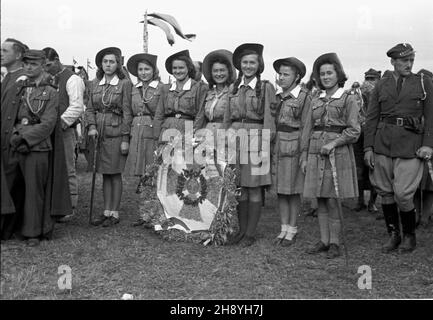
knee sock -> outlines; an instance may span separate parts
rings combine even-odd
[[[328,245],[329,243],[329,230],[328,217],[328,213],[326,212],[318,212],[318,218],[320,230],[321,240],[325,245]]]
[[[341,223],[342,222],[338,219],[335,219],[329,218],[330,239],[330,243],[332,243],[338,245],[340,244]]]

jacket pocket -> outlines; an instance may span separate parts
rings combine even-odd
[[[292,157],[298,155],[299,155],[299,137],[295,136],[284,136],[280,135],[279,138],[279,156],[280,158],[285,157]]]

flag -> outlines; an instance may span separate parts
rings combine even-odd
[[[79,64],[78,63],[74,58],[73,56],[73,65]]]
[[[175,42],[174,36],[173,35],[170,30],[170,29],[167,24],[162,21],[158,19],[152,18],[151,18],[147,20],[148,24],[156,26],[160,28],[165,32],[167,39],[168,43],[172,46]],[[144,21],[140,21],[140,23],[144,23]]]
[[[152,13],[147,15],[164,21],[171,25],[174,29],[177,35],[178,35],[184,39],[189,40],[187,41],[192,41],[192,39],[195,39],[196,35],[194,34],[183,34],[183,33],[179,24],[175,18],[173,16],[165,14],[156,13]]]
[[[87,67],[91,69],[95,69],[91,66],[89,59],[87,59]]]

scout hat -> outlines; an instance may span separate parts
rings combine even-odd
[[[103,49],[98,52],[95,58],[95,63],[100,69],[102,66],[102,60],[105,55],[109,54],[113,54],[120,59],[118,60],[121,61],[122,55],[121,51],[119,48],[115,47],[109,47]]]
[[[136,54],[129,58],[127,62],[127,68],[130,73],[136,77],[138,76],[137,73],[138,64],[141,62],[148,64],[153,68],[154,72],[156,71],[157,56],[155,55],[144,53],[139,53],[141,54]]]
[[[365,79],[370,78],[379,78],[380,80],[381,75],[381,71],[378,71],[374,69],[370,68],[369,70],[364,73],[365,77]]]
[[[30,49],[26,51],[23,56],[23,61],[30,60],[45,60],[46,58],[45,52],[41,50],[38,50]]]
[[[165,62],[165,66],[168,73],[170,74],[174,73],[172,71],[172,62],[178,58],[183,57],[190,61],[189,62],[193,67],[193,63],[189,53],[189,50],[185,50],[178,52],[168,57]]]
[[[209,83],[213,82],[212,77],[212,66],[216,60],[223,60],[231,70],[232,76],[232,78],[228,80],[231,83],[235,81],[236,77],[236,70],[233,65],[232,63],[233,55],[230,51],[224,49],[221,49],[210,52],[208,55],[207,54],[203,61],[203,74],[205,77],[208,83]]]
[[[388,57],[395,59],[399,58],[403,58],[410,55],[414,54],[415,52],[413,48],[410,44],[406,43],[400,43],[388,50],[387,53],[386,53]]]
[[[298,59],[294,57],[289,57],[291,58],[284,58],[276,60],[273,64],[274,70],[278,73],[281,66],[282,65],[295,67],[298,71],[300,75],[300,79],[301,79],[305,76],[306,72],[306,68],[303,62]]]
[[[322,88],[322,86],[320,80],[320,67],[324,64],[335,64],[339,66],[343,75],[343,79],[339,79],[339,83],[340,82],[344,79],[345,82],[347,79],[346,75],[343,69],[341,62],[338,57],[337,54],[332,52],[333,53],[326,53],[322,55],[317,58],[313,65],[313,76],[320,88]]]
[[[263,49],[264,49],[263,45],[255,43],[246,43],[241,45],[236,48],[233,54],[233,65],[234,65],[236,69],[241,70],[241,60],[243,56],[251,54],[257,54],[259,57],[259,66],[258,73],[260,74],[264,71],[263,54]]]

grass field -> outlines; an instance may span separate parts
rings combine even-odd
[[[342,298],[368,299],[387,298],[433,298],[433,229],[422,227],[417,231],[418,247],[411,255],[381,254],[380,247],[387,237],[383,221],[377,221],[372,214],[365,212],[356,213],[345,208],[346,237],[349,250],[349,268],[345,267],[344,256],[330,261],[323,255],[312,256],[305,254],[306,248],[317,241],[319,237],[317,218],[299,218],[299,233],[297,243],[290,248],[275,247],[272,243],[280,228],[278,215],[274,207],[275,199],[267,198],[266,206],[258,228],[258,242],[249,248],[234,246],[219,247],[188,243],[163,241],[153,230],[130,226],[138,217],[138,197],[135,193],[136,179],[125,180],[119,224],[112,228],[92,227],[88,225],[88,209],[90,194],[91,174],[86,172],[84,158],[81,154],[78,165],[80,189],[78,213],[70,223],[57,225],[53,241],[43,241],[39,247],[31,248],[16,239],[1,243],[1,299],[120,299],[124,293],[133,294],[135,299],[271,299]],[[63,264],[72,268],[72,290],[63,291],[58,288],[58,268]],[[358,288],[358,266],[369,265],[372,271],[372,290],[362,290]],[[97,178],[95,213],[102,211],[101,177]]]

